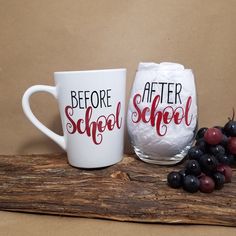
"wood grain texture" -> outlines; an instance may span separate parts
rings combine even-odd
[[[65,154],[48,155],[12,156],[0,155],[0,210],[41,213],[96,218],[110,219],[122,221],[174,223],[208,224],[215,225],[236,226],[236,171],[234,168],[234,175],[232,183],[226,184],[224,188],[219,191],[215,191],[211,194],[198,193],[192,194],[187,193],[180,189],[172,189],[167,186],[166,181],[166,176],[168,172],[174,169],[180,170],[180,166],[172,167],[163,167],[147,164],[138,160],[133,156],[125,156],[122,162],[111,167],[93,170],[83,170],[72,167],[67,163]]]

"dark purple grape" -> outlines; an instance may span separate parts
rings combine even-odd
[[[180,176],[181,174],[181,180],[183,184],[184,178],[185,178],[187,174],[185,169],[183,169],[179,171]]]
[[[200,128],[197,133],[196,136],[196,138],[194,139],[198,140],[202,138],[203,138],[205,133],[208,128],[204,127],[202,128]]]
[[[232,166],[236,164],[236,159],[235,155],[230,154],[226,155],[228,156],[228,165]]]
[[[232,159],[232,155],[228,154],[230,155],[223,154],[225,155],[220,155],[216,156],[216,157],[219,162],[219,163],[229,165],[231,165],[233,160]]]
[[[199,176],[201,174],[201,170],[200,165],[197,160],[188,160],[186,163],[185,169],[186,167],[186,173],[190,175]]]
[[[189,159],[193,159],[198,160],[203,154],[202,150],[198,147],[196,146],[192,147],[191,147],[188,152],[188,155]]]
[[[224,155],[225,153],[225,148],[223,146],[219,145],[214,145],[216,146],[211,146],[209,147],[209,151],[212,155],[216,156],[220,155]]]
[[[225,181],[225,177],[222,173],[218,172],[217,172],[213,174],[213,178],[215,183],[215,189],[219,189],[223,188]]]
[[[206,153],[208,148],[208,144],[205,142],[204,138],[200,138],[202,139],[198,139],[195,144],[195,146],[199,148],[203,153]]]
[[[236,137],[230,137],[228,141],[227,149],[230,154],[236,155]]]
[[[200,164],[201,168],[204,173],[208,174],[212,172],[216,171],[218,163],[217,159],[213,156],[206,154],[204,155],[200,158]]]
[[[227,122],[224,127],[224,133],[228,136],[232,137],[236,137],[236,121],[232,120],[231,120]]]
[[[220,145],[221,145],[225,148],[227,148],[228,142],[228,137],[224,134],[223,133],[222,139]]]
[[[169,173],[167,177],[167,181],[170,187],[174,188],[178,188],[181,187],[182,183],[181,175],[177,172],[173,171]]]
[[[187,175],[184,179],[183,185],[183,189],[188,192],[193,193],[197,192],[199,188],[200,183],[198,178],[195,176],[191,175]]]
[[[199,187],[201,192],[208,193],[214,192],[213,191],[215,187],[215,183],[211,177],[204,175],[206,176],[201,177],[199,181],[200,181],[200,185]]]
[[[221,164],[217,166],[217,171],[221,173],[225,176],[225,183],[227,183],[231,182],[232,176],[232,171],[231,167],[230,167],[227,165]]]

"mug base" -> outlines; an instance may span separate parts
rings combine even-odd
[[[75,163],[73,163],[69,161],[68,160],[69,165],[76,168],[90,170],[101,169],[109,167],[114,165],[122,161],[123,158],[120,159],[120,160],[106,164],[100,165],[79,165]]]

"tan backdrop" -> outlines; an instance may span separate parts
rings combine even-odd
[[[0,105],[1,109],[0,124],[1,135],[0,152],[5,154],[16,153],[44,153],[61,151],[59,147],[33,127],[23,114],[21,106],[21,98],[24,91],[30,86],[36,84],[53,84],[52,72],[60,70],[73,70],[103,68],[125,67],[128,69],[127,98],[129,93],[137,66],[140,61],[172,61],[181,63],[194,70],[198,90],[199,106],[199,117],[200,125],[206,125],[223,124],[232,112],[232,107],[236,105],[236,65],[236,26],[236,0],[230,0],[158,0],[154,1],[136,0],[101,0],[93,1],[63,0],[59,1],[55,0],[0,0],[0,83]],[[32,107],[39,118],[50,128],[56,131],[61,130],[56,103],[50,95],[40,94],[32,97]]]
[[[200,125],[209,126],[219,124],[223,124],[232,113],[232,107],[236,107],[236,65],[236,0],[230,0],[93,0],[0,0],[0,115],[0,153],[5,154],[41,153],[60,152],[60,148],[37,130],[24,116],[21,107],[21,98],[24,91],[30,86],[36,84],[53,84],[52,73],[59,70],[74,70],[124,67],[128,68],[127,97],[128,97],[138,63],[142,61],[172,61],[181,63],[194,70],[198,90],[199,116]],[[61,129],[55,100],[50,95],[40,94],[32,97],[32,107],[39,119],[52,129],[60,133]]]

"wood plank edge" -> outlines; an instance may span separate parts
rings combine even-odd
[[[72,213],[57,213],[37,210],[37,213],[35,210],[21,209],[3,209],[2,207],[1,211],[24,213],[43,215],[47,215],[65,217],[75,217],[91,219],[110,220],[121,222],[139,223],[156,224],[178,225],[201,225],[218,226],[235,227],[236,223],[227,221],[217,222],[202,220],[197,220],[199,221],[188,219],[188,218],[176,220],[166,219],[149,219],[131,218],[127,217],[124,219],[123,217],[115,216],[103,216],[94,214],[90,214],[86,213],[86,215],[84,214]]]

